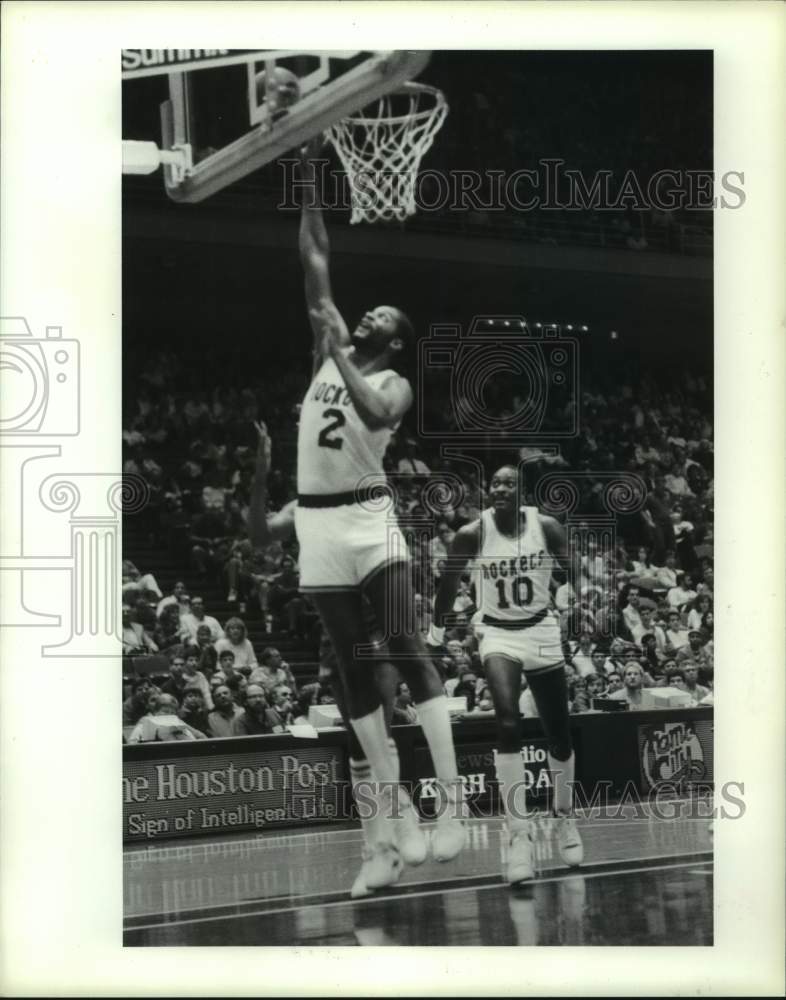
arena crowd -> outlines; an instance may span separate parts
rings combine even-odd
[[[306,597],[298,592],[297,539],[254,549],[248,538],[249,491],[255,462],[256,420],[266,420],[274,443],[268,500],[272,512],[296,496],[293,472],[298,405],[307,373],[266,367],[259,377],[238,382],[236,369],[216,358],[210,392],[199,387],[205,359],[184,359],[163,351],[147,357],[137,373],[138,392],[125,396],[124,472],[146,480],[150,502],[127,522],[123,572],[124,738],[132,742],[154,738],[189,739],[283,732],[287,726],[308,721],[311,706],[335,701],[327,677],[320,682],[316,662],[324,652],[318,620]],[[640,706],[644,687],[667,686],[685,692],[691,705],[713,703],[713,470],[712,396],[708,377],[682,370],[660,377],[615,369],[614,379],[589,366],[583,369],[581,400],[553,399],[548,420],[561,420],[560,408],[581,407],[581,433],[555,455],[517,448],[511,455],[527,459],[527,503],[535,504],[534,485],[545,472],[582,473],[571,518],[573,555],[579,568],[578,586],[555,586],[553,613],[559,617],[568,669],[571,712],[595,711],[617,702]],[[409,525],[428,521],[430,530],[409,532],[419,628],[428,631],[435,592],[455,530],[477,517],[483,506],[483,486],[474,466],[439,458],[436,447],[402,427],[385,458],[399,516]],[[450,696],[465,698],[469,715],[493,712],[477,650],[474,583],[468,574],[455,601],[456,625],[446,632],[444,648],[431,650]],[[618,517],[615,538],[599,541],[586,526],[601,512],[604,477],[622,471],[636,473],[647,487],[643,508]],[[432,512],[433,485],[448,475],[462,484],[461,495]],[[405,683],[396,696],[394,723],[416,722],[417,714]],[[514,389],[491,400],[492,411],[505,416],[518,406]],[[448,400],[430,399],[434,418],[455,429]],[[527,689],[520,700],[523,716],[536,713]]]

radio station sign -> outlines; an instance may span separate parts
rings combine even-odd
[[[496,750],[489,742],[464,744],[459,742],[456,746],[457,767],[464,786],[465,798],[478,813],[492,812],[498,806],[498,785],[496,777],[495,760]],[[537,801],[551,789],[551,776],[548,763],[545,739],[526,739],[521,750],[528,796]],[[430,813],[438,795],[430,753],[427,747],[415,748],[414,761],[417,775],[415,793],[419,805],[425,816]]]
[[[129,841],[258,830],[316,822],[321,823],[347,819],[350,815],[350,795],[347,783],[346,751],[337,745],[277,752],[257,752],[178,757],[174,759],[125,760],[123,778],[124,839]]]

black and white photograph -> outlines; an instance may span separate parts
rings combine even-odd
[[[477,4],[378,4],[379,25],[362,4],[299,4],[300,36],[283,4],[142,4],[151,30],[121,4],[110,42],[89,41],[95,16],[76,3],[63,42],[75,74],[61,77],[85,116],[84,139],[73,140],[56,95],[23,113],[8,101],[8,81],[33,79],[62,21],[52,12],[38,37],[11,3],[11,43],[32,62],[4,80],[4,290],[0,322],[5,542],[2,546],[5,788],[0,868],[24,915],[5,947],[28,947],[32,863],[11,814],[87,853],[85,946],[98,949],[92,980],[113,995],[215,992],[222,962],[234,966],[227,994],[400,995],[441,992],[587,995],[608,990],[696,994],[722,989],[717,955],[730,963],[728,990],[761,996],[784,976],[761,929],[780,937],[784,906],[753,887],[782,885],[782,748],[782,497],[772,495],[782,456],[782,345],[775,347],[780,203],[765,202],[784,163],[760,137],[783,107],[768,41],[757,62],[732,29],[746,21],[737,4],[655,5],[674,25],[615,4],[582,23],[590,4],[488,6],[488,34]],[[82,861],[51,896],[64,942]],[[773,4],[748,5],[751,39],[784,29]],[[42,106],[52,110],[41,177],[10,153],[38,148]],[[27,204],[31,221],[51,218],[53,251],[19,242]],[[52,978],[27,966],[6,980],[24,996]],[[240,970],[283,962],[266,987]],[[36,702],[13,662],[38,670]],[[725,9],[728,21],[700,31],[696,17]],[[28,272],[55,290],[32,302]],[[205,38],[227,48],[159,47]],[[762,101],[734,104],[743,81]],[[86,174],[81,209],[69,177]],[[41,732],[65,738],[41,755]]]
[[[714,177],[712,51],[460,51],[320,52],[123,49],[123,470],[146,499],[123,523],[123,766],[125,937],[127,945],[712,945],[713,937],[714,556],[713,215],[716,189],[731,212],[745,202],[741,176]],[[721,807],[733,815],[742,807],[730,787]]]

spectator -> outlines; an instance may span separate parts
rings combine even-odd
[[[159,586],[154,576],[149,573],[142,575],[137,567],[129,560],[124,560],[122,566],[122,573],[123,595],[124,601],[144,592],[154,592],[160,600],[163,596]]]
[[[617,701],[626,701],[629,707],[635,708],[640,707],[642,698],[643,673],[639,664],[630,661],[626,666],[623,678],[624,687],[608,695],[610,699]]]
[[[148,705],[151,695],[160,693],[146,676],[135,679],[132,685],[132,694],[122,705],[122,719],[124,727],[135,725],[148,712]]]
[[[594,666],[591,654],[592,645],[591,636],[589,632],[582,632],[579,637],[576,649],[571,658],[572,665],[578,676],[583,677],[594,672]]]
[[[209,625],[200,625],[196,634],[196,646],[200,653],[200,657],[197,669],[202,672],[208,681],[210,680],[217,667],[218,659],[218,655],[213,644],[212,633]]]
[[[235,704],[231,690],[224,684],[218,684],[213,691],[213,700],[216,706],[208,715],[209,735],[217,738],[221,738],[235,735],[232,728],[233,720],[241,716],[243,710]]]
[[[429,556],[433,575],[439,575],[438,564],[446,560],[455,534],[446,522],[440,522],[437,527],[437,532],[435,536],[431,541],[429,545]]]
[[[628,587],[627,596],[627,604],[623,607],[622,612],[623,618],[627,627],[632,634],[635,627],[641,625],[641,619],[639,611],[639,605],[640,601],[639,590],[637,586],[632,585]]]
[[[452,696],[458,698],[466,698],[467,702],[467,711],[472,712],[475,707],[477,696],[477,677],[468,667],[460,673],[458,682],[453,690]]]
[[[681,572],[677,574],[677,585],[668,591],[667,596],[667,602],[671,608],[675,608],[681,610],[691,601],[695,599],[697,595],[696,591],[692,589],[693,583],[692,578],[688,573]]]
[[[174,696],[167,694],[160,694],[151,700],[150,711],[139,720],[128,738],[129,743],[161,741],[175,741],[205,739],[205,734],[193,728],[178,717],[178,701]]]
[[[656,649],[659,654],[665,655],[666,649],[666,637],[663,629],[654,623],[654,617],[653,608],[649,605],[641,605],[640,610],[640,624],[634,627],[632,630],[634,641],[638,644],[642,645],[642,640],[645,635],[653,635],[655,638]]]
[[[194,597],[190,604],[190,611],[181,617],[181,636],[185,642],[196,642],[198,629],[206,626],[210,631],[211,641],[215,642],[224,637],[224,632],[216,618],[205,614],[204,601],[202,597]]]
[[[678,611],[673,610],[668,613],[667,619],[668,625],[665,634],[667,644],[672,650],[677,651],[684,646],[688,644],[688,631],[682,624],[680,615]]]
[[[667,550],[674,548],[674,536],[670,513],[671,507],[671,497],[666,487],[664,477],[659,475],[655,477],[655,487],[648,495],[641,513],[652,554],[653,563],[661,566]]]
[[[607,657],[605,652],[600,648],[596,646],[591,653],[591,660],[592,670],[586,677],[597,676],[605,678],[608,670],[612,668],[611,662]]]
[[[157,652],[158,648],[153,639],[147,632],[142,625],[135,621],[135,613],[130,606],[124,603],[122,607],[122,631],[123,655],[128,656],[144,655]]]
[[[202,690],[198,685],[186,684],[183,694],[182,704],[180,715],[184,722],[192,728],[204,734],[209,733],[208,710]]]
[[[242,709],[245,705],[248,682],[245,676],[240,673],[235,673],[231,676],[227,677],[226,681],[226,685],[232,693],[234,701]]]
[[[294,718],[293,691],[287,684],[279,684],[273,689],[272,696],[272,707],[278,714],[285,725],[291,724]]]
[[[180,702],[183,697],[187,683],[184,677],[185,659],[182,653],[177,652],[171,655],[169,662],[169,676],[161,686],[162,693],[173,696]]]
[[[285,723],[278,713],[269,706],[264,690],[261,685],[252,683],[247,686],[245,710],[231,722],[232,735],[261,735],[285,732]]]
[[[712,603],[710,597],[706,594],[699,594],[694,601],[687,617],[687,627],[692,630],[697,630],[701,629],[704,616],[708,613],[712,613]]]
[[[425,636],[429,632],[432,621],[432,610],[426,598],[420,593],[415,593],[414,600],[415,624],[418,631]],[[459,598],[457,597],[456,603],[459,604]]]
[[[215,643],[215,648],[219,655],[219,661],[224,650],[231,650],[234,655],[234,669],[244,672],[250,672],[259,665],[252,645],[247,636],[247,630],[244,622],[238,616],[228,619],[225,626],[226,636]]]
[[[198,686],[202,692],[208,710],[213,709],[213,704],[209,682],[203,673],[198,669],[201,658],[201,654],[199,648],[194,646],[188,646],[183,652],[184,665],[183,670],[183,677],[185,684],[189,684]]]
[[[235,670],[235,657],[234,652],[230,649],[225,649],[218,655],[217,673],[221,676],[223,683],[230,677],[238,675],[241,672]],[[249,678],[254,674],[253,670]]]
[[[656,638],[654,634],[650,633],[645,633],[642,637],[642,655],[640,661],[645,677],[649,677],[653,684],[663,673],[662,665],[665,655],[657,649]],[[652,686],[652,684],[645,683],[645,686]]]
[[[295,636],[301,634],[302,628],[301,615],[304,608],[304,603],[299,593],[299,575],[294,559],[290,556],[284,556],[281,561],[279,574],[274,576],[269,588],[268,599],[268,606],[276,628],[282,628]]]
[[[588,675],[585,679],[585,686],[587,698],[589,702],[589,708],[592,708],[592,699],[598,697],[603,697],[606,689],[606,681],[605,676],[598,673]]]
[[[664,590],[666,591],[677,586],[677,562],[674,550],[669,550],[665,556],[665,565],[658,569],[656,575],[658,590]]]
[[[183,598],[187,599],[187,594],[186,587],[183,581],[177,581],[174,586],[172,593],[159,601],[156,610],[157,617],[161,618],[164,609],[172,605],[176,606],[178,610],[178,614],[182,616],[188,613],[189,609]]]
[[[418,717],[408,685],[403,680],[397,684],[394,706],[394,724],[417,724]]]
[[[278,649],[274,647],[266,647],[262,652],[260,657],[261,663],[252,673],[249,678],[249,682],[260,684],[270,693],[277,685],[282,684],[289,685],[295,693],[297,686],[290,665],[284,661]]]
[[[622,672],[613,669],[607,676],[607,681],[606,698],[623,689]]]
[[[683,668],[690,662],[697,665],[704,680],[711,678],[713,673],[713,663],[712,656],[704,647],[704,638],[700,630],[691,630],[688,634],[689,643],[677,652],[676,659],[677,664]]]
[[[686,478],[684,468],[677,460],[672,464],[671,471],[665,476],[664,483],[666,488],[672,496],[681,497],[688,497],[693,495]]]
[[[317,703],[317,699],[320,693],[320,687],[319,683],[313,683],[304,685],[297,697],[293,724],[298,725],[309,723],[310,708]]]
[[[421,459],[417,457],[417,445],[414,439],[408,437],[404,439],[403,448],[404,455],[399,459],[397,466],[397,473],[416,476],[429,476],[431,471],[427,465]]]
[[[180,619],[178,605],[170,604],[163,609],[154,633],[154,641],[160,652],[172,651],[177,647],[182,649],[182,643],[180,635]]]
[[[670,669],[666,675],[666,680],[667,686],[675,688],[680,691],[686,691],[686,684],[684,671],[681,667],[675,667]]]
[[[684,663],[682,668],[687,692],[690,694],[694,704],[701,702],[709,693],[710,689],[702,684],[698,683],[698,666],[695,662],[689,661]]]

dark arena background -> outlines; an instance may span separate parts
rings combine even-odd
[[[504,461],[526,460],[527,503],[543,503],[537,482],[558,473],[575,484],[575,497],[555,514],[565,523],[582,579],[579,594],[554,586],[554,612],[561,622],[577,761],[577,817],[586,847],[582,868],[562,868],[545,822],[538,821],[537,876],[525,890],[511,890],[503,880],[505,849],[494,771],[495,728],[472,625],[474,586],[465,588],[461,623],[432,654],[452,698],[466,698],[453,717],[454,741],[472,805],[469,846],[454,862],[407,869],[397,885],[356,901],[348,895],[360,858],[360,832],[351,800],[346,741],[320,661],[327,658],[317,615],[298,587],[296,541],[254,550],[247,538],[247,514],[259,419],[272,437],[271,513],[294,498],[298,410],[311,375],[311,340],[298,250],[299,194],[291,153],[194,205],[170,201],[159,174],[123,180],[123,472],[145,479],[150,502],[124,519],[123,777],[125,942],[130,945],[460,945],[708,945],[713,943],[711,805],[713,774],[713,72],[710,52],[478,52],[434,51],[419,79],[443,91],[451,111],[422,162],[418,212],[405,222],[350,226],[344,182],[330,181],[337,205],[326,210],[334,298],[351,328],[372,305],[391,301],[408,312],[423,343],[437,326],[503,334],[523,316],[532,344],[552,335],[566,345],[570,377],[550,383],[535,436],[493,431],[475,445],[483,471],[441,449],[457,428],[448,376],[419,367],[410,372],[418,398],[391,445],[385,467],[412,480],[397,490],[398,514],[423,511],[428,484],[447,472],[463,482],[465,496],[411,540],[418,623],[425,633],[449,540],[484,506],[485,477]],[[413,785],[427,830],[433,808],[431,761],[410,698],[399,690],[393,719],[404,779]],[[222,72],[200,71],[196,117],[206,147],[232,136],[237,66]],[[159,105],[167,96],[166,75],[123,83],[123,136],[160,141]],[[523,751],[535,809],[544,810],[550,785],[542,731],[526,691],[521,702]],[[484,388],[487,413],[502,419],[514,414],[532,388],[513,373],[501,373]],[[205,740],[181,741],[154,723],[161,693],[176,697],[179,716]],[[609,519],[603,491],[623,473],[642,483],[642,496]],[[250,735],[245,706],[249,684],[264,687],[267,713]],[[235,652],[234,671],[218,658],[229,647]],[[641,682],[628,684],[629,664],[637,664]],[[598,199],[581,198],[601,176]]]

